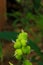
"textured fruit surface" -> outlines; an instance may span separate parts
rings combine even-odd
[[[29,60],[25,60],[23,63],[23,65],[32,65],[32,64]]]
[[[18,38],[21,39],[25,39],[26,41],[27,37],[27,33],[23,32],[19,34]]]
[[[21,39],[21,44],[22,46],[26,46],[27,44],[26,45],[27,41],[28,40]]]
[[[16,51],[15,49],[15,54],[13,55],[17,58],[15,59],[21,59],[22,55],[23,54],[21,49],[17,49]]]
[[[18,39],[17,37],[15,44],[14,42],[14,48],[21,48],[21,44],[22,46],[26,46],[27,40],[27,33],[26,32],[22,32],[18,35]]]
[[[15,49],[15,55],[22,55],[22,50],[21,49],[17,49],[16,51]]]
[[[27,53],[29,54],[31,50],[30,46],[27,46]]]
[[[21,44],[19,40],[18,43],[17,41],[14,45],[14,48],[21,48]]]
[[[22,50],[24,54],[29,54],[30,52],[30,46],[25,46],[27,47],[22,47]]]
[[[14,57],[18,60],[19,60],[23,57],[21,55],[17,55]]]

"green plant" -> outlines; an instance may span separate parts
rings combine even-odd
[[[15,42],[13,40],[15,52],[14,53],[15,58],[20,61],[19,65],[23,65],[21,64],[25,65],[32,65],[32,63],[27,59],[27,55],[30,54],[31,49],[29,45],[27,45],[28,38],[28,34],[26,32],[22,31],[18,36]],[[10,63],[9,63],[10,65],[12,64]],[[21,62],[22,62],[23,63],[21,63]]]
[[[31,59],[32,62],[36,62],[38,65],[43,65],[43,62],[42,61],[43,61],[43,53],[41,52],[40,48],[37,46],[37,44],[36,44],[37,42],[34,42],[30,39],[28,40],[28,42],[27,42],[29,46],[37,53],[38,56],[40,56],[41,59],[40,59],[40,61],[39,60],[35,60],[35,57],[33,55]],[[7,40],[7,41],[11,41],[13,39],[13,40],[16,40],[19,33],[16,32],[8,32],[6,31],[6,32],[0,32],[0,40]],[[2,46],[0,45],[0,47]],[[43,33],[42,34],[43,35]],[[2,43],[1,43],[2,44]]]
[[[32,62],[36,62],[38,65],[43,65],[43,62],[42,61],[43,61],[43,53],[42,54],[40,48],[35,44],[36,43],[40,41],[40,39],[39,39],[40,37],[37,36],[37,34],[34,33],[35,33],[29,30],[29,27],[31,27],[34,25],[30,24],[30,20],[32,20],[35,21],[36,25],[40,29],[40,32],[42,33],[42,36],[43,36],[43,24],[42,23],[43,23],[43,15],[42,14],[39,14],[40,2],[41,2],[41,0],[33,0],[33,7],[32,8],[34,8],[34,9],[37,14],[37,15],[33,14],[34,12],[32,13],[32,11],[29,12],[29,7],[28,7],[28,4],[26,4],[26,2],[23,3],[23,2],[22,2],[22,5],[23,5],[23,13],[22,13],[18,11],[16,12],[14,11],[14,13],[11,14],[11,13],[9,13],[7,14],[8,16],[13,16],[13,17],[16,17],[16,20],[14,20],[14,22],[13,22],[12,26],[16,29],[16,25],[19,20],[21,22],[22,27],[24,30],[28,31],[33,34],[32,34],[35,37],[35,42],[32,41],[32,40],[29,40],[28,43],[31,47],[37,53],[37,55],[39,55],[41,58],[42,61],[37,61],[37,60],[35,60],[35,57],[31,59],[32,60]],[[20,53],[21,52],[21,55],[20,56],[18,55],[16,56],[15,53],[14,56],[18,59],[18,58],[21,58],[22,57],[22,51],[23,51],[23,53],[27,53],[28,52],[28,49],[26,49],[26,47],[23,47],[26,46],[27,41],[25,41],[24,39],[22,39],[21,43],[22,42],[22,44],[20,44],[20,41],[18,41],[18,39],[17,39],[17,33],[14,32],[0,32],[0,39],[4,39],[5,40],[11,41],[13,39],[19,42],[16,42],[14,44],[14,48],[17,49],[17,53]],[[23,46],[22,48],[22,51],[18,52],[18,49],[20,49],[21,50],[21,46]],[[19,3],[21,3],[20,1],[25,1],[25,0],[17,0]],[[13,65],[12,63],[9,63],[10,65]],[[28,1],[29,4],[29,0],[26,0],[26,1]],[[24,8],[24,5],[25,5],[25,8]],[[19,38],[21,38],[21,36]],[[25,38],[24,36],[23,38]],[[29,53],[31,52],[29,51]],[[31,10],[31,8],[30,9]],[[24,27],[24,26],[26,26]],[[30,47],[29,48],[30,49]],[[43,5],[42,5],[43,6]],[[17,27],[18,28],[18,27]],[[25,43],[24,42],[25,42]],[[17,44],[16,44],[17,43]],[[23,43],[24,43],[24,44]],[[21,64],[20,65],[21,65]]]

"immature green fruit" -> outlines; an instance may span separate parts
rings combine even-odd
[[[18,49],[16,50],[14,56],[15,54],[16,59],[21,59],[21,58],[23,54],[21,49]]]
[[[23,57],[21,55],[17,55],[14,57],[18,60],[19,60]]]
[[[15,52],[15,54],[20,55],[22,55],[22,50],[20,49],[16,49]]]
[[[28,36],[26,32],[23,32],[18,35],[18,39],[23,39],[27,40],[27,36]]]
[[[22,32],[22,34],[25,40],[27,40],[28,34],[26,32]]]
[[[21,39],[21,44],[22,46],[26,46],[27,44],[27,40]]]
[[[25,60],[23,63],[23,65],[32,65],[32,64],[29,60]]]
[[[21,40],[17,39],[16,38],[16,42],[19,42]]]
[[[29,54],[31,49],[30,50],[30,46],[25,46],[27,47],[22,47],[22,50],[24,54]]]
[[[20,41],[14,43],[14,48],[17,48],[15,49],[20,48],[21,48],[21,44]]]

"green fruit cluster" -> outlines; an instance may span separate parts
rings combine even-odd
[[[18,35],[18,39],[17,37],[15,44],[14,42],[14,48],[17,48],[15,49],[20,48],[23,46],[26,46],[27,44],[27,40],[28,36],[26,32],[22,32]]]
[[[24,62],[23,60],[23,65],[32,65],[32,64],[29,60],[25,60]]]
[[[28,35],[26,32],[22,32],[18,35],[18,39],[17,37],[15,44],[14,42],[14,48],[16,49],[14,55],[16,58],[17,59],[21,59],[24,54],[29,54],[30,52],[30,46],[27,45]]]

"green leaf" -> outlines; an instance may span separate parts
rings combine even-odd
[[[31,47],[41,58],[43,61],[43,53],[42,55],[40,48],[32,41],[30,39],[28,43]]]
[[[41,1],[42,0],[33,0],[34,9],[39,9]]]
[[[13,23],[12,26],[15,27],[16,27],[16,25],[19,20],[20,19],[16,19]]]
[[[9,32],[5,31],[7,32],[0,32],[0,40],[8,40],[9,41],[16,40],[18,33],[16,32]]]
[[[28,20],[33,19],[34,19],[34,15],[32,13],[28,12],[26,15],[26,17]]]
[[[31,62],[33,62],[34,64],[34,62],[38,64],[39,65],[43,65],[43,62],[40,60],[41,61],[35,60],[34,56],[32,59],[31,57]]]
[[[41,61],[36,62],[39,64],[37,65],[43,65],[43,62]]]
[[[8,16],[18,17],[21,16],[21,13],[19,12],[16,12],[12,13],[6,13],[7,17]]]
[[[37,16],[36,22],[37,26],[38,27],[43,30],[43,15],[40,14],[38,18]]]

